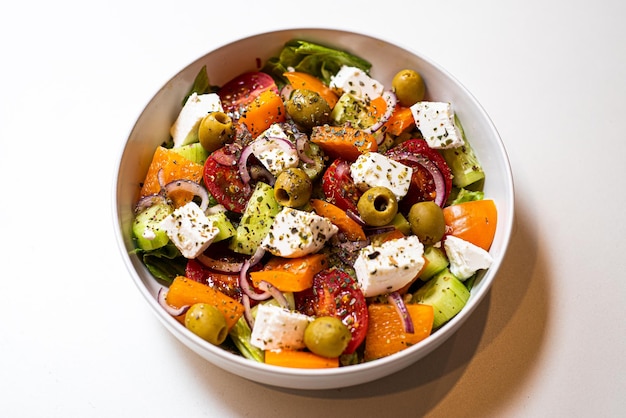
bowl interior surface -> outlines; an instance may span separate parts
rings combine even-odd
[[[136,285],[164,326],[185,345],[210,362],[234,374],[258,382],[281,387],[304,389],[327,389],[344,387],[368,382],[391,374],[408,366],[434,350],[459,328],[483,298],[493,281],[507,249],[513,222],[513,183],[507,155],[498,133],[488,116],[476,100],[456,79],[430,60],[403,47],[363,34],[329,29],[288,29],[251,36],[223,46],[197,59],[171,78],[148,103],[136,122],[122,151],[113,187],[113,209],[116,233],[123,259]],[[157,302],[157,293],[161,286],[132,252],[134,247],[131,236],[132,209],[139,195],[140,188],[155,148],[169,138],[169,129],[181,109],[181,101],[201,68],[206,65],[211,84],[221,85],[240,73],[259,69],[259,64],[277,53],[286,41],[299,38],[346,50],[372,62],[371,76],[389,87],[394,74],[401,69],[410,68],[419,71],[427,85],[426,100],[449,101],[463,125],[466,135],[486,172],[485,196],[495,200],[498,210],[498,223],[495,238],[490,251],[495,261],[490,269],[477,280],[471,292],[471,296],[464,310],[439,330],[422,342],[397,354],[369,363],[335,369],[315,370],[291,369],[256,363],[207,343],[188,331],[162,309]]]

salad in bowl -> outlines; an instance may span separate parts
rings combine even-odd
[[[182,341],[193,341],[193,349],[212,360],[220,356],[234,363],[226,368],[251,379],[286,386],[279,376],[354,376],[334,383],[309,381],[303,387],[332,387],[363,382],[353,377],[365,373],[370,380],[395,371],[398,365],[379,373],[373,365],[394,362],[421,348],[424,354],[440,343],[442,336],[476,303],[475,288],[486,292],[485,278],[498,264],[506,247],[512,204],[498,192],[490,195],[491,172],[482,164],[483,156],[466,127],[477,123],[456,110],[467,103],[431,88],[429,68],[420,61],[370,59],[365,48],[353,48],[312,33],[283,31],[263,54],[244,57],[255,66],[236,66],[230,71],[201,60],[186,69],[186,77],[174,77],[178,97],[168,88],[159,93],[170,96],[169,118],[159,118],[159,142],[135,155],[135,190],[125,200],[124,249],[134,272],[141,271],[140,283],[164,322]],[[131,137],[142,129],[141,117]]]

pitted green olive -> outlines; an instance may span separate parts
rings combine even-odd
[[[408,107],[418,102],[423,100],[425,93],[425,84],[420,74],[413,70],[406,69],[398,72],[392,80],[392,89],[395,93],[398,100],[402,106]]]
[[[297,168],[288,168],[279,174],[274,185],[274,193],[277,202],[283,206],[292,207],[299,207],[307,203],[311,197],[312,189],[312,184],[311,180],[304,170]]]
[[[232,120],[225,112],[211,112],[201,120],[198,130],[198,135],[199,141],[203,148],[210,153],[220,148],[233,139],[235,132]]]
[[[185,326],[194,333],[214,345],[218,345],[224,342],[228,334],[228,329],[225,317],[215,306],[204,303],[198,303],[191,306],[185,315]]]
[[[408,218],[412,231],[424,245],[432,245],[438,242],[442,239],[445,232],[445,222],[442,208],[432,201],[425,201],[414,204],[409,211]]]
[[[357,207],[361,219],[367,224],[373,226],[382,226],[391,222],[397,213],[398,209],[397,197],[387,187],[373,187],[364,192],[358,200]]]
[[[329,105],[323,97],[317,93],[309,90],[298,89],[293,91],[291,97],[285,104],[285,109],[295,123],[306,130],[310,130],[315,126],[322,125],[330,122],[330,117],[331,109]]]
[[[306,346],[311,352],[324,357],[332,358],[340,356],[346,348],[351,339],[351,333],[348,327],[339,319],[335,317],[324,316],[317,318],[307,325],[304,335],[304,342]]]

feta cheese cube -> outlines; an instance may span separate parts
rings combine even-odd
[[[288,136],[278,124],[274,124],[256,138],[251,144],[252,148],[252,152],[261,163],[275,176],[286,169],[298,166],[299,158],[296,148],[290,144]]]
[[[272,224],[268,233],[262,241],[260,245],[274,255],[287,258],[295,258],[316,252],[322,248],[327,240],[337,233],[338,229],[330,220],[317,214],[287,207],[284,207],[277,215]]]
[[[251,336],[251,344],[263,350],[280,350],[284,349],[293,350],[304,348],[304,331],[312,318],[298,312],[292,312],[279,306],[267,304],[259,304]]]
[[[450,262],[450,272],[463,281],[469,278],[480,269],[486,269],[491,266],[493,259],[490,254],[486,250],[458,237],[449,235],[445,238],[444,247],[447,256]]]
[[[351,176],[358,188],[364,191],[370,188],[378,186],[387,188],[392,191],[398,200],[402,199],[408,191],[411,181],[413,170],[412,168],[391,159],[382,154],[375,152],[368,152],[360,155],[354,163],[350,167]]]
[[[185,103],[175,122],[170,129],[170,133],[173,139],[175,149],[198,141],[198,127],[202,119],[209,113],[217,111],[223,111],[220,98],[216,93],[198,95],[197,93],[192,93]]]
[[[208,217],[203,212],[195,202],[190,202],[176,209],[161,222],[160,228],[165,231],[170,239],[181,252],[183,256],[189,259],[195,258],[205,250],[213,241],[220,231]]]
[[[388,241],[378,245],[372,244],[361,249],[354,264],[357,279],[365,298],[393,292],[400,289],[413,280],[417,275],[424,265],[423,250],[423,245],[415,235]]]
[[[329,86],[341,95],[343,93],[348,93],[363,100],[372,100],[382,95],[384,87],[381,83],[371,77],[361,69],[343,65],[336,75],[331,77]]]
[[[440,102],[417,102],[410,108],[417,127],[430,147],[438,149],[455,148],[463,145],[463,138],[457,126],[455,125],[454,116],[450,103]]]

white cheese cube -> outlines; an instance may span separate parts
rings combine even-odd
[[[454,115],[450,103],[440,102],[417,102],[410,108],[417,127],[430,147],[437,149],[455,148],[463,145],[463,139],[461,134],[454,121]]]
[[[278,124],[273,124],[251,143],[252,148],[252,152],[261,163],[267,168],[269,172],[276,176],[281,172],[288,168],[297,167],[299,162],[299,157],[295,146],[291,145],[286,134]]]
[[[341,95],[343,93],[348,93],[363,100],[372,100],[377,98],[382,95],[384,88],[383,84],[372,78],[362,70],[356,67],[352,67],[343,65],[336,75],[331,77],[329,86]]]
[[[354,264],[354,267],[359,285],[365,297],[370,297],[390,293],[400,289],[413,280],[417,275],[424,265],[423,250],[423,245],[415,235],[388,241],[378,245],[370,245],[361,249]]]
[[[161,222],[160,228],[165,231],[170,239],[181,252],[183,256],[189,259],[195,258],[205,250],[213,241],[220,231],[208,217],[203,212],[196,203],[190,202],[176,209]]]
[[[444,247],[447,256],[450,262],[450,272],[463,281],[469,278],[479,270],[489,268],[493,262],[493,258],[486,250],[458,237],[449,235],[445,238]]]
[[[305,347],[304,340],[304,331],[312,318],[306,315],[296,312],[292,312],[279,306],[267,304],[259,304],[251,336],[251,344],[263,350],[297,350]]]
[[[198,141],[198,127],[202,119],[209,113],[217,111],[223,111],[220,99],[218,95],[214,93],[198,95],[197,93],[192,93],[185,103],[175,122],[170,129],[170,133],[173,139],[175,149]]]
[[[370,188],[378,186],[387,188],[392,191],[398,200],[402,199],[408,191],[411,181],[413,170],[412,168],[391,159],[382,154],[375,152],[368,152],[360,155],[354,163],[350,167],[351,176],[358,188],[364,191]]]
[[[284,207],[277,215],[274,220],[267,235],[261,242],[261,246],[274,255],[287,258],[295,258],[319,251],[324,245],[327,240],[337,233],[338,229],[330,220],[317,214],[287,207]]]

